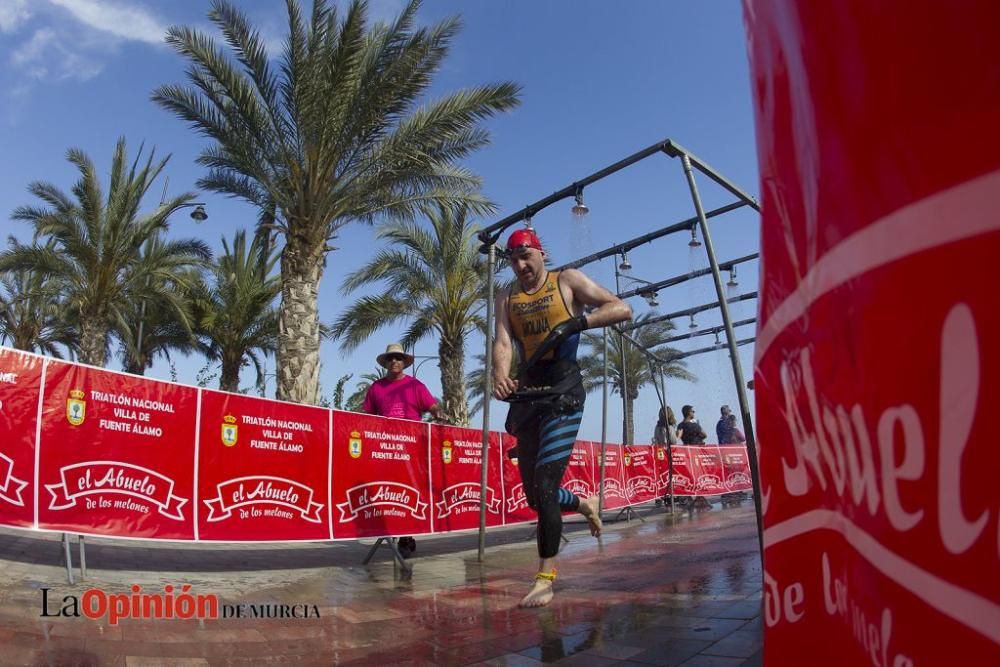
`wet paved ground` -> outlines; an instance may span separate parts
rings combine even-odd
[[[515,606],[528,587],[537,562],[531,527],[510,528],[490,533],[485,564],[476,562],[476,534],[419,539],[411,576],[399,571],[384,550],[367,568],[359,564],[369,548],[355,542],[239,546],[87,540],[88,580],[67,585],[58,535],[0,529],[0,665],[119,665],[128,667],[281,664],[538,665],[682,665],[689,667],[756,665],[761,663],[760,570],[752,504],[671,516],[654,507],[641,511],[647,522],[609,523],[600,542],[589,536],[581,522],[569,526],[570,543],[563,548],[554,603],[542,610],[523,610]],[[243,603],[315,605],[319,618],[184,620],[121,620],[117,626],[86,618],[42,617],[42,587],[48,588],[50,614],[59,608],[63,598],[96,587],[110,593],[127,593],[134,583],[150,593],[187,583],[195,594],[217,593],[223,604]]]

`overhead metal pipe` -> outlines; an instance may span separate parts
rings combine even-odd
[[[706,335],[710,335],[718,333],[724,330],[724,325],[720,325],[690,333],[672,336],[664,339],[658,343],[654,347],[682,340],[689,339]],[[757,322],[756,318],[749,318],[743,320],[731,323],[734,328]]]
[[[622,331],[628,331],[659,322],[685,316],[697,314],[706,311],[714,309],[719,307],[719,303],[714,301],[709,303],[647,319],[639,323],[635,323],[622,327]],[[727,299],[725,303],[734,303],[749,300],[756,299],[759,294],[755,291]]]
[[[562,265],[554,270],[560,270],[568,268],[576,268],[628,251],[652,241],[671,234],[690,230],[691,226],[698,222],[698,217],[692,217],[613,246],[598,252]],[[712,218],[748,205],[744,202],[735,202],[706,212],[706,218]]]
[[[588,185],[625,168],[635,163],[665,150],[669,144],[669,140],[664,140],[646,148],[588,176],[556,192],[529,205],[480,231],[478,237],[485,245],[491,240],[495,241],[504,230],[516,223],[533,216],[545,208],[557,202],[574,196]]]
[[[760,208],[756,199],[747,193],[734,183],[675,141],[668,139],[664,143],[663,152],[672,157],[680,157],[682,161],[686,157],[690,164],[726,190],[760,213]]]
[[[718,344],[681,353],[672,357],[672,360],[678,360],[701,354],[707,353],[727,348],[729,343],[721,342]],[[737,348],[757,341],[755,337],[751,337],[736,341]]]
[[[627,291],[618,293],[619,298],[630,298],[633,296],[651,291],[657,291],[683,283],[689,280],[703,276],[712,274],[712,268],[708,267],[693,271],[660,281],[656,282],[650,282],[642,287]],[[759,258],[759,253],[754,253],[718,264],[720,271],[726,271],[739,264],[755,260]]]

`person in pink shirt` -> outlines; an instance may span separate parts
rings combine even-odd
[[[414,363],[414,356],[405,353],[401,345],[393,343],[387,346],[385,353],[379,355],[375,361],[389,372],[387,376],[375,382],[370,386],[361,409],[366,413],[387,417],[420,420],[424,412],[430,412],[435,419],[441,418],[438,402],[423,383],[403,371]],[[400,554],[405,558],[409,558],[416,549],[416,542],[414,537],[399,537],[398,543]]]
[[[435,419],[440,419],[439,404],[424,384],[415,378],[404,373],[405,369],[413,364],[414,356],[405,353],[401,345],[393,343],[387,346],[386,352],[377,357],[376,362],[388,371],[387,376],[375,382],[370,386],[361,409],[365,413],[394,418],[401,418],[420,421],[424,412],[430,412]]]

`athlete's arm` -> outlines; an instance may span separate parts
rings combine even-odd
[[[572,308],[574,312],[578,313],[583,311],[584,306],[590,306],[596,309],[586,315],[587,328],[600,328],[632,319],[632,310],[630,306],[608,290],[600,286],[579,270],[573,269],[565,269],[561,275],[561,283],[570,289],[572,297]]]
[[[495,306],[495,316],[496,322],[494,343],[492,352],[493,356],[493,395],[498,399],[503,400],[518,388],[517,381],[509,377],[512,358],[512,350],[511,327],[507,306],[508,294],[506,290],[497,295]]]

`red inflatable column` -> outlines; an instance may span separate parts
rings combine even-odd
[[[745,10],[755,100],[763,214],[762,277],[755,383],[765,533],[764,582],[765,664],[880,665],[1000,664],[999,498],[995,481],[1000,458],[992,412],[1000,402],[1000,309],[997,304],[1000,221],[996,199],[1000,191],[1000,4],[992,0],[939,3],[857,0],[806,2],[747,0]]]

